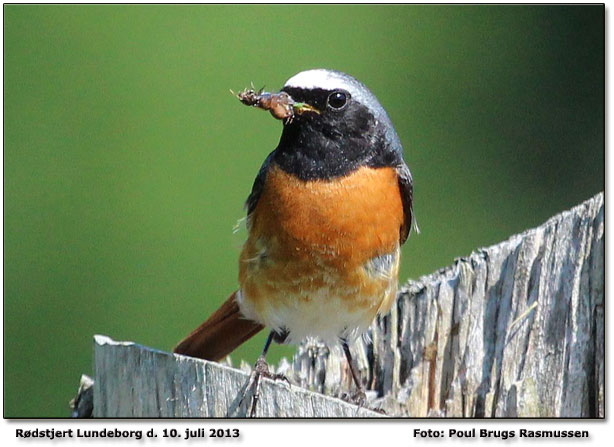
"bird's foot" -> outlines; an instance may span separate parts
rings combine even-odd
[[[290,382],[286,376],[282,374],[270,373],[268,364],[263,356],[260,356],[256,362],[252,371],[243,397],[241,403],[249,393],[250,395],[250,390],[254,390],[251,393],[251,401],[249,413],[250,418],[256,417],[256,412],[258,401],[260,398],[260,393],[261,379],[264,377],[275,381],[280,380],[284,380],[290,387]]]
[[[254,371],[259,373],[261,377],[264,377],[275,381],[280,380],[285,381],[290,386],[290,381],[285,375],[276,373],[272,373],[269,371],[269,367],[264,357],[260,356],[258,359],[254,367]]]
[[[368,409],[375,412],[385,415],[387,414],[386,411],[381,408],[376,407],[368,405],[368,401],[366,393],[363,389],[359,389],[352,394],[348,393],[343,393],[340,397],[342,400],[348,403],[359,406],[359,407]]]
[[[358,389],[357,391],[351,394],[349,393],[344,393],[341,395],[341,399],[348,403],[359,406],[360,407],[364,407],[367,401],[366,393],[362,389]]]

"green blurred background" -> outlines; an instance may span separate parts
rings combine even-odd
[[[411,237],[404,249],[401,281],[428,273],[479,247],[494,244],[590,197],[604,188],[604,7],[596,6],[56,6],[4,5],[4,417],[68,416],[67,403],[76,390],[81,372],[92,373],[92,334],[99,333],[167,350],[197,325],[237,287],[237,258],[246,231],[233,234],[233,225],[244,215],[243,204],[262,161],[278,142],[281,125],[266,113],[241,106],[228,92],[254,84],[276,90],[292,75],[307,68],[328,67],[351,73],[368,85],[387,109],[404,144],[406,157],[415,178],[415,209],[422,232]],[[233,357],[254,361],[263,342],[263,335],[239,349]],[[292,354],[293,347],[273,347],[270,359]]]

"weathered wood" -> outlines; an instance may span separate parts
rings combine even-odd
[[[72,411],[71,416],[74,418],[88,418],[92,417],[93,411],[93,389],[94,381],[89,376],[82,374],[77,394],[74,399],[71,400],[70,405]]]
[[[541,226],[460,259],[451,266],[407,284],[400,292],[397,302],[388,316],[378,319],[367,334],[372,343],[360,339],[351,347],[370,392],[369,407],[383,409],[391,416],[480,417],[518,416],[523,417],[604,417],[604,224],[603,193],[554,217]],[[157,351],[131,343],[118,343],[98,335],[95,340],[94,416],[101,417],[209,417],[246,416],[246,405],[238,405],[248,380],[248,373],[222,365]],[[281,382],[264,380],[258,415],[265,417],[372,417],[380,414]],[[315,341],[300,345],[291,365],[284,361],[278,368],[296,385],[333,396],[341,395],[349,388],[349,371],[340,350],[331,350]]]
[[[116,342],[107,337],[98,335],[95,339],[95,368],[96,382],[94,388],[94,417],[137,417],[158,418],[223,417],[245,417],[249,408],[250,395],[241,403],[241,399],[249,379],[248,373],[219,364],[151,349],[130,342]],[[263,379],[257,409],[257,417],[378,417],[377,413],[351,405],[341,400],[288,385],[284,382]]]
[[[389,315],[376,321],[368,334],[373,344],[360,340],[351,348],[357,352],[362,374],[370,388],[377,391],[380,405],[388,414],[413,416],[464,417],[604,417],[604,202],[601,193],[577,207],[555,216],[539,227],[514,236],[495,246],[478,250],[468,257],[459,259],[451,266],[416,281],[410,281],[400,292],[396,305]],[[329,353],[325,346],[301,345],[294,359],[295,376],[300,378],[303,386],[333,395],[340,393],[339,378],[346,374],[345,360],[338,352]]]

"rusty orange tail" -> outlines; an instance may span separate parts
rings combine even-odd
[[[246,319],[240,314],[239,307],[235,299],[237,292],[234,292],[209,318],[184,339],[173,349],[174,353],[215,361],[222,359],[244,342],[262,330],[264,326],[251,320]]]

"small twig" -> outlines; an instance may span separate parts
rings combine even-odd
[[[527,308],[519,317],[512,322],[508,328],[508,331],[516,324],[526,317],[530,312],[538,306],[538,302],[536,300],[532,305]]]

